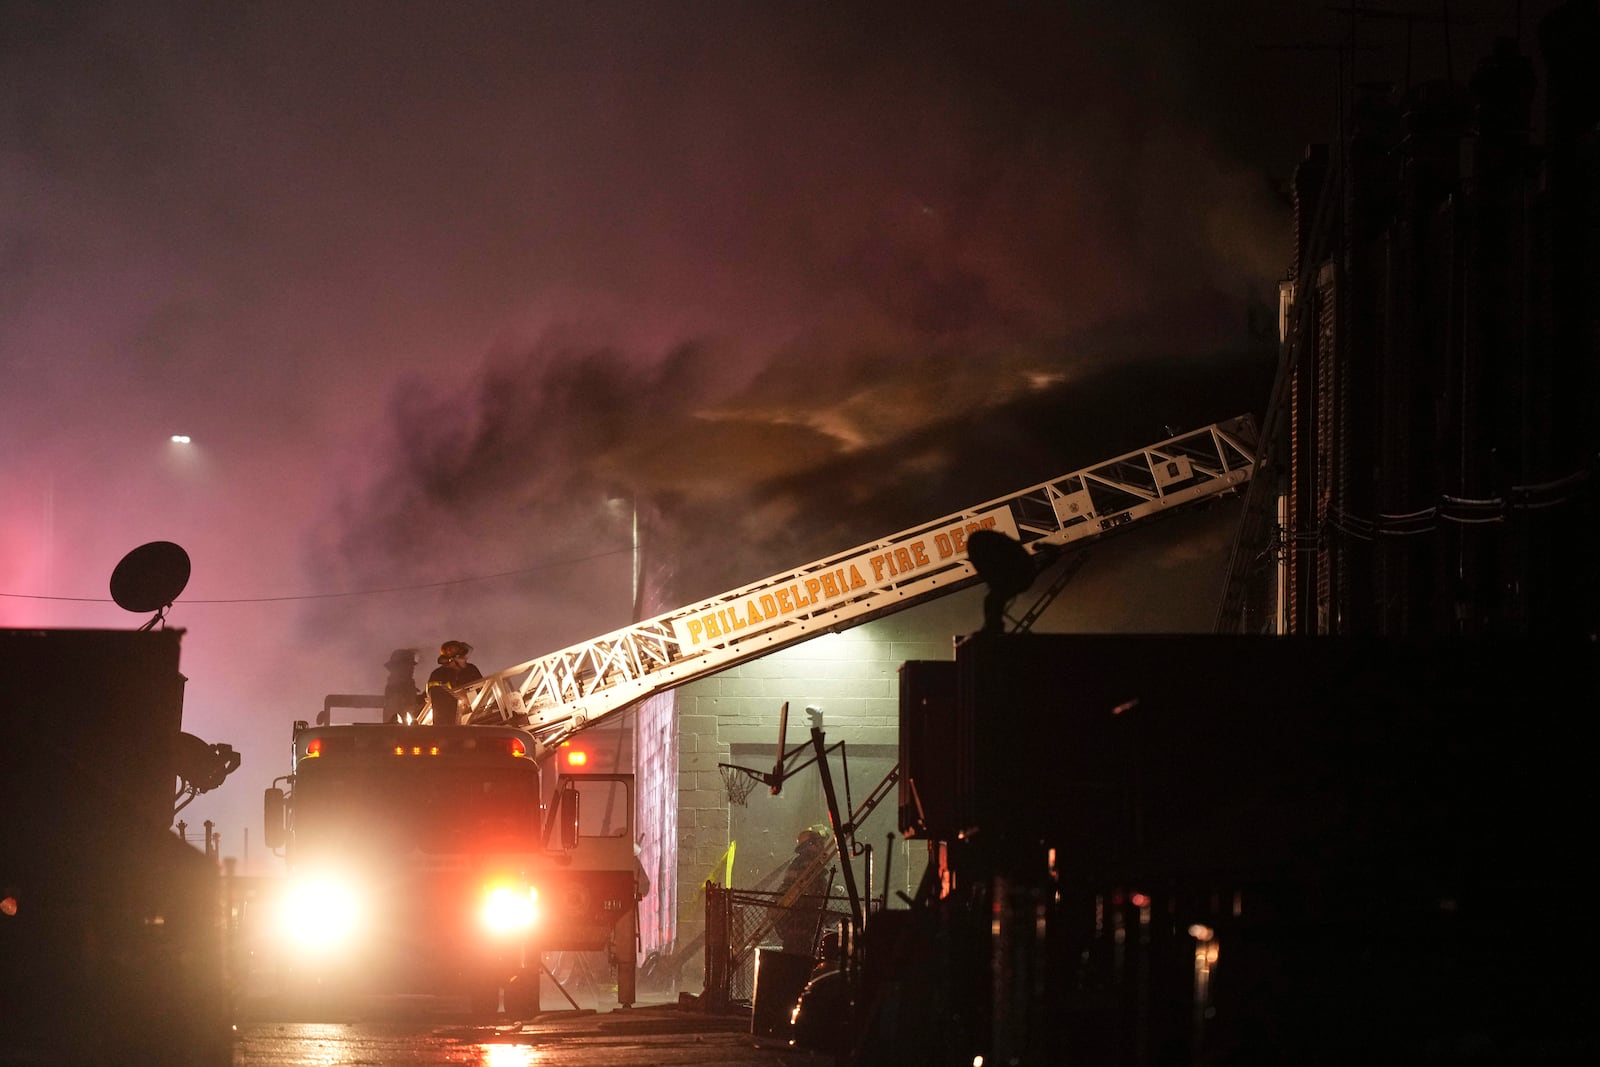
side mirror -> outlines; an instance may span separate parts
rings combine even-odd
[[[265,790],[263,808],[264,812],[265,844],[270,850],[277,850],[285,847],[287,835],[287,805],[284,790],[275,787]]]
[[[579,838],[580,798],[577,787],[569,782],[560,787],[558,794],[558,817],[561,847],[565,850],[576,848]]]

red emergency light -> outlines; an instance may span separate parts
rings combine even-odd
[[[305,758],[312,758],[319,757],[322,753],[322,738],[311,738],[306,745]]]
[[[566,765],[570,767],[579,768],[586,766],[588,759],[588,755],[586,751],[579,749],[573,749],[566,752],[565,759]]]

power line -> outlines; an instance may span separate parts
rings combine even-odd
[[[411,585],[393,586],[351,591],[258,597],[198,599],[183,599],[183,605],[267,603],[346,598],[431,589],[518,576],[633,552],[631,547],[608,550],[584,556],[548,562],[520,569]],[[81,597],[23,594],[0,592],[0,598],[41,600],[46,601],[106,603],[112,602],[110,597]]]

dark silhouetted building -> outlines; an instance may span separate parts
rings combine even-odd
[[[1218,624],[1219,631],[1384,636],[1570,635],[1595,633],[1600,574],[1593,542],[1597,448],[1600,444],[1600,65],[1600,23],[1593,0],[1568,1],[1539,24],[1543,108],[1533,62],[1506,39],[1462,83],[1437,81],[1408,87],[1359,86],[1346,91],[1339,139],[1310,149],[1294,175],[1295,250],[1282,298],[1281,368],[1263,430],[1263,450]]]

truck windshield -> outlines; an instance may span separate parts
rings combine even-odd
[[[303,851],[417,849],[433,853],[535,850],[539,845],[539,781],[536,766],[520,761],[507,766],[486,766],[450,760],[405,759],[375,763],[326,760],[301,767],[293,793],[296,846]]]

